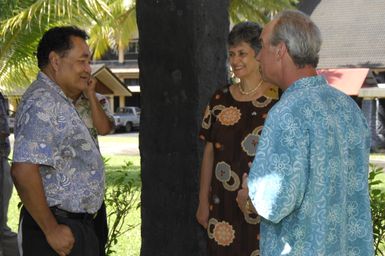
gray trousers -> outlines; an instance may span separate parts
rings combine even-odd
[[[0,171],[3,171],[3,180],[1,186],[0,185],[2,195],[2,199],[1,210],[4,215],[4,222],[0,224],[1,231],[2,238],[1,236],[0,251],[0,256],[18,256],[17,236],[11,230],[7,225],[7,217],[10,198],[12,197],[13,183],[10,173],[10,166],[6,158],[1,158],[1,162],[2,166],[1,165]]]
[[[13,189],[13,182],[10,173],[10,166],[7,160],[8,159],[2,158],[2,162],[3,178],[4,178],[2,186],[1,191],[3,195],[2,209],[4,216],[4,223],[2,223],[1,227],[5,236],[13,236],[16,234],[11,234],[11,230],[10,229],[7,225],[7,217],[10,198],[11,198]]]

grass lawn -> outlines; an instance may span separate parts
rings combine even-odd
[[[132,225],[136,226],[123,235],[123,236],[118,239],[118,242],[113,249],[117,252],[112,255],[121,256],[136,256],[140,254],[141,238],[140,225],[141,221],[140,216],[140,208],[134,209],[127,215],[126,221],[128,225]],[[140,180],[140,157],[138,156],[105,155],[104,157],[109,159],[107,163],[107,172],[111,172],[118,171],[121,166],[125,165],[125,162],[129,161],[134,164],[130,170],[130,176],[135,178],[134,186],[137,186],[138,190],[137,195],[140,199],[140,189],[141,185]],[[19,213],[17,206],[20,201],[15,189],[14,189],[9,208],[8,217],[8,224],[13,230],[17,230],[18,223]]]
[[[140,225],[141,221],[140,214],[140,208],[134,209],[128,214],[126,220],[127,225],[132,225],[136,226],[118,239],[118,242],[113,249],[117,252],[112,255],[121,256],[136,256],[140,254],[141,238],[141,234]],[[120,170],[125,164],[125,162],[129,161],[133,163],[133,165],[129,172],[130,176],[135,179],[134,185],[138,188],[137,196],[140,197],[140,190],[141,186],[140,177],[140,156],[111,155],[104,155],[105,158],[109,159],[107,163],[107,172],[110,174]],[[9,219],[8,224],[13,230],[17,230],[19,212],[17,208],[17,205],[20,201],[15,189],[10,203],[8,215]],[[104,137],[101,139],[113,142],[137,143],[137,138],[131,137]],[[385,160],[385,155],[371,155],[371,159],[381,159]],[[384,174],[377,177],[384,182],[381,186],[385,191],[385,171]],[[108,187],[108,180],[107,185]]]

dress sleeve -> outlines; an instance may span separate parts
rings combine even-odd
[[[204,141],[211,142],[213,142],[213,136],[212,131],[213,129],[213,125],[216,121],[216,117],[214,113],[214,108],[217,104],[217,99],[220,91],[216,91],[212,97],[208,105],[206,106],[204,114],[201,125],[201,128],[199,134],[199,138]]]
[[[300,206],[304,195],[307,178],[307,174],[309,158],[309,131],[301,126],[301,120],[288,111],[271,111],[268,116],[261,136],[256,155],[251,168],[248,181],[249,195],[259,215],[272,222],[277,223],[293,211]]]

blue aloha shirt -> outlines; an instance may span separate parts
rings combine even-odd
[[[40,72],[36,81],[32,83],[23,96],[15,119],[15,137],[13,162],[40,164],[40,172],[47,201],[49,206],[57,206],[65,211],[95,213],[101,206],[104,194],[104,164],[100,153],[93,138],[74,107],[71,100],[67,98],[59,86],[47,77],[44,73]]]
[[[313,256],[317,255],[338,256],[344,255],[355,256],[373,255],[373,240],[371,214],[368,190],[368,168],[370,141],[370,135],[366,121],[356,103],[348,96],[328,85],[324,77],[316,76],[298,80],[285,91],[280,100],[269,112],[248,179],[249,195],[257,211],[261,215],[261,238],[260,243],[261,255],[266,256],[286,255]]]

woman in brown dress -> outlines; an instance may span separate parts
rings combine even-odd
[[[250,22],[245,22],[235,25],[228,37],[229,60],[233,73],[240,81],[216,91],[206,109],[199,137],[206,142],[201,167],[200,189],[199,196],[199,204],[196,214],[197,221],[208,231],[208,252],[210,256],[254,256],[259,255],[259,217],[254,214],[243,214],[236,204],[237,191],[241,188],[242,174],[249,171],[249,166],[253,160],[255,154],[258,141],[267,113],[277,100],[278,96],[277,87],[263,81],[259,71],[259,64],[255,58],[261,47],[259,39],[261,29],[258,24]]]

